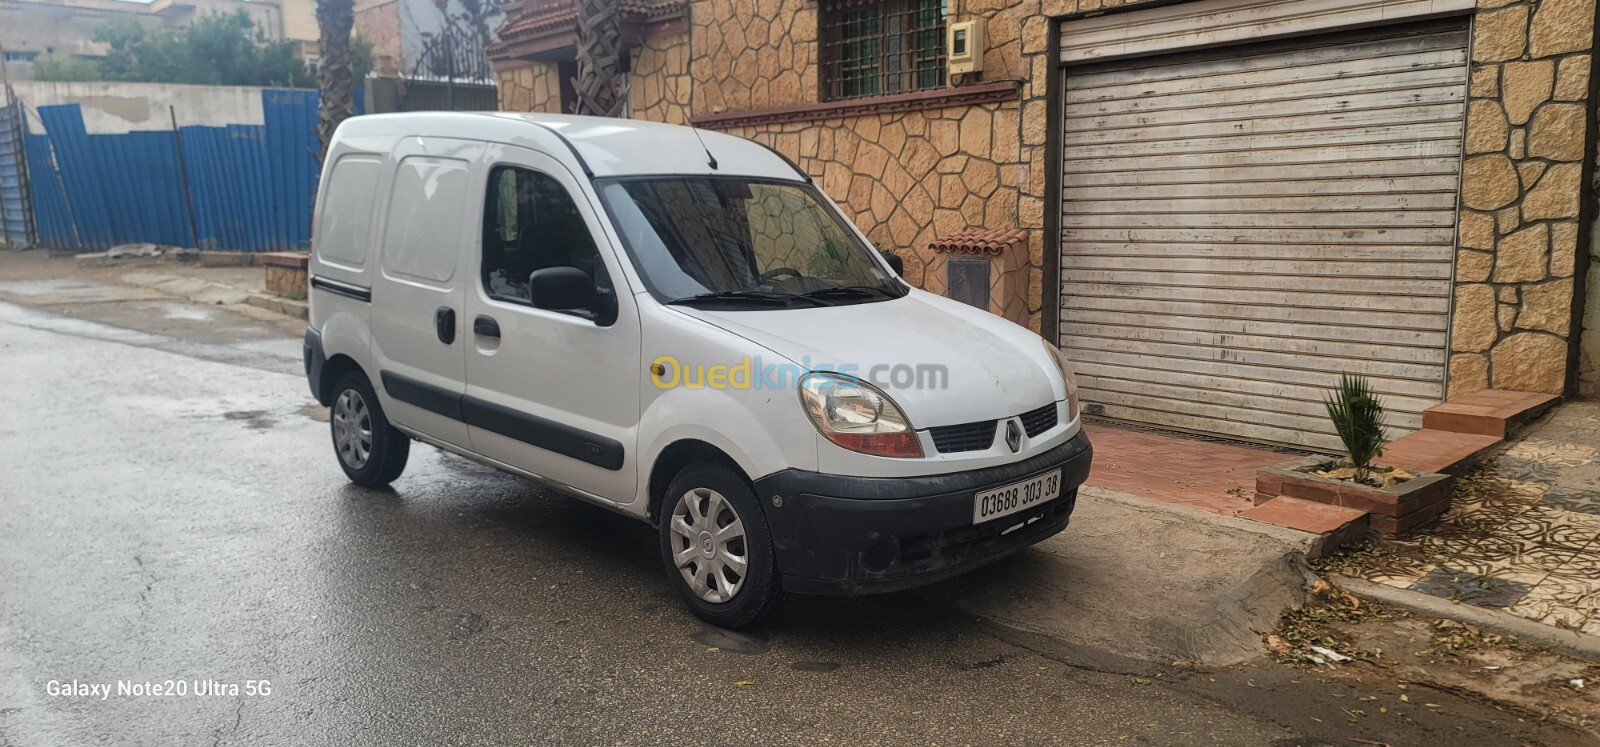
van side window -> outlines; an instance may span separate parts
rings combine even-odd
[[[369,249],[373,205],[382,165],[380,158],[368,155],[347,155],[336,161],[324,189],[326,193],[313,248],[322,260],[357,267],[365,265]]]
[[[468,166],[464,161],[426,156],[409,156],[401,160],[396,169],[387,215],[382,262],[385,271],[426,282],[443,283],[450,280],[455,270],[460,230],[467,215],[467,193],[470,184]]]
[[[530,169],[499,165],[491,171],[484,217],[482,278],[483,286],[492,297],[529,302],[529,277],[534,271],[547,268],[569,266],[582,270],[601,287],[608,285],[604,267],[589,229],[571,196],[560,183],[548,175]]]

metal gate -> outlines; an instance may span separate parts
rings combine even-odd
[[[1394,436],[1420,427],[1420,412],[1443,398],[1467,66],[1465,24],[1453,22],[1330,35],[1066,67],[1064,78],[1061,344],[1078,366],[1089,411],[1128,421],[1318,449],[1337,447],[1321,399],[1342,372],[1365,374],[1387,403]]]

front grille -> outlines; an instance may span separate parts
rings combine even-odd
[[[1028,437],[1035,437],[1056,426],[1058,419],[1057,406],[1054,402],[1045,406],[1023,414],[1019,416]]]
[[[988,449],[993,443],[996,431],[996,420],[989,420],[972,423],[931,428],[930,432],[936,448],[941,453],[953,453]]]

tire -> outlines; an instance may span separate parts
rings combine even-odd
[[[659,545],[670,582],[694,614],[712,625],[733,629],[749,626],[769,613],[783,596],[765,514],[745,479],[726,466],[713,462],[695,462],[684,468],[671,480],[660,506]],[[712,533],[713,525],[721,535],[737,523],[739,528],[720,539]],[[742,574],[736,561],[743,557]]]
[[[401,475],[408,461],[410,438],[389,424],[380,402],[367,378],[359,371],[350,371],[341,376],[335,387],[330,413],[330,429],[336,458],[351,482],[362,487],[375,488],[387,485]]]

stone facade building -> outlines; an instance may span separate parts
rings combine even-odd
[[[1447,397],[1487,388],[1569,393],[1600,375],[1600,345],[1579,345],[1587,270],[1595,241],[1595,0],[1202,0],[1188,2],[1076,0],[621,0],[631,116],[716,129],[762,141],[791,158],[881,246],[903,255],[909,282],[974,303],[1060,341],[1078,365],[1091,411],[1124,420],[1313,448],[1330,446],[1319,395],[1343,372],[1365,373],[1387,398],[1394,436],[1418,427],[1420,410]],[[570,108],[575,11],[570,0],[528,0],[491,49],[504,110],[558,112]],[[946,29],[979,20],[981,73],[946,72]]]

